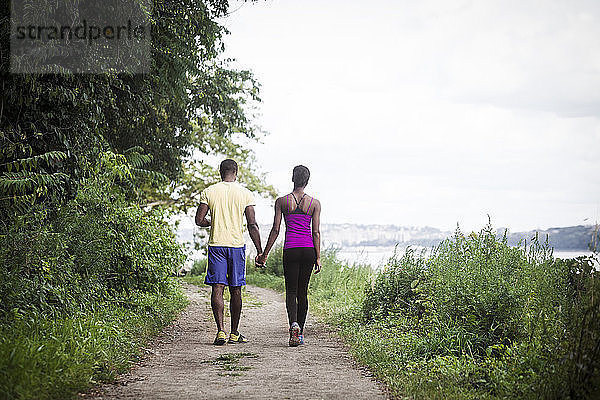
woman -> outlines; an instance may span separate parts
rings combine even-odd
[[[313,266],[316,274],[321,270],[320,249],[320,218],[321,206],[318,200],[306,194],[304,190],[310,177],[310,173],[307,167],[300,165],[294,168],[292,178],[295,187],[291,193],[277,199],[275,203],[275,213],[273,226],[263,253],[257,256],[256,264],[264,264],[269,252],[278,236],[281,220],[283,215],[286,225],[285,240],[283,254],[283,262],[286,292],[286,305],[290,328],[289,346],[294,347],[304,343],[303,333],[308,307],[307,291]]]

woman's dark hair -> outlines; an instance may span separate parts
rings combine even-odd
[[[299,165],[295,167],[294,166],[292,180],[294,183],[294,188],[305,187],[307,184],[310,176],[310,172],[308,168],[307,167],[302,165]]]

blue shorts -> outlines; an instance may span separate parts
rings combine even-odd
[[[209,285],[216,284],[222,284],[230,286],[242,286],[246,285],[245,276],[245,266],[246,262],[245,255],[245,246],[241,247],[208,246],[208,265],[205,283]]]

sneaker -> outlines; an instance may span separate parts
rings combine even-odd
[[[226,334],[225,332],[220,330],[217,334],[213,344],[216,345],[224,345],[226,342]]]
[[[230,334],[228,342],[229,344],[242,343],[247,343],[248,341],[245,337],[238,332],[237,334],[233,333]]]
[[[300,338],[300,334],[301,330],[299,326],[296,322],[293,322],[289,330],[290,334],[289,345],[291,347],[295,347],[301,344]]]
[[[304,339],[302,334],[300,334],[299,337],[299,344],[302,345],[304,344]]]

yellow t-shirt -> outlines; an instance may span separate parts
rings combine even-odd
[[[250,205],[255,205],[254,199],[251,192],[236,182],[220,182],[206,188],[200,195],[200,202],[208,205],[211,215],[211,226],[208,246],[244,247],[245,243],[243,237],[243,220],[245,208]]]

